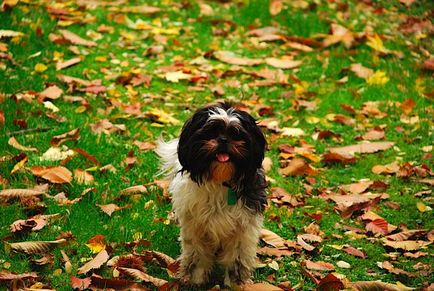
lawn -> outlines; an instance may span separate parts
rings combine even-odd
[[[177,137],[184,121],[199,107],[220,100],[227,100],[256,118],[267,137],[268,149],[264,163],[269,183],[269,199],[262,237],[258,245],[258,264],[250,290],[413,290],[433,290],[433,265],[434,218],[433,213],[433,115],[434,26],[432,22],[434,3],[428,0],[364,1],[325,0],[151,1],[31,1],[3,0],[0,14],[0,290],[21,288],[68,290],[94,288],[170,290],[180,288],[174,276],[180,251],[178,239],[179,229],[172,217],[167,185],[158,174],[159,162],[153,150],[160,135],[166,140]],[[218,279],[208,286],[193,289],[210,289],[221,283]]]

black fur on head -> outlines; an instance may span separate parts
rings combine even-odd
[[[266,184],[262,170],[262,163],[266,146],[266,141],[264,135],[257,125],[255,120],[248,113],[234,108],[228,103],[220,103],[197,110],[194,114],[184,125],[179,139],[178,150],[178,158],[182,166],[181,172],[188,172],[192,180],[200,185],[211,179],[211,164],[230,162],[234,168],[234,174],[228,184],[236,190],[238,194],[248,207],[261,212],[266,204],[265,191]]]

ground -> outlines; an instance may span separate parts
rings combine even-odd
[[[267,137],[268,148],[264,165],[269,183],[269,206],[265,212],[265,225],[258,247],[258,267],[254,273],[255,290],[264,290],[266,283],[287,290],[327,290],[377,288],[384,290],[403,290],[433,288],[432,144],[433,117],[433,2],[426,0],[369,1],[319,0],[171,1],[25,1],[3,0],[0,14],[0,190],[0,289],[27,287],[63,290],[92,288],[138,289],[177,288],[175,259],[179,254],[178,227],[172,217],[167,185],[158,174],[158,159],[153,151],[157,138],[171,139],[178,135],[184,121],[199,107],[220,100],[228,100],[257,119]],[[205,288],[222,283],[217,279]]]

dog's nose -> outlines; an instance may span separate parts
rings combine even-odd
[[[223,136],[222,136],[218,138],[218,142],[224,144],[228,143],[228,141],[227,137]]]

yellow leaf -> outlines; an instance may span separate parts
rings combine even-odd
[[[366,82],[370,85],[382,85],[386,84],[389,80],[389,77],[387,77],[386,73],[383,71],[378,70],[372,75],[366,79]]]
[[[41,73],[45,71],[46,69],[47,71],[47,67],[46,65],[41,63],[37,63],[34,68],[34,69],[37,73]]]
[[[420,212],[425,213],[423,212],[431,211],[432,209],[431,207],[427,206],[423,203],[422,202],[418,202],[417,201],[416,206]]]
[[[98,253],[105,249],[105,244],[104,244],[101,242],[91,242],[93,243],[89,243],[85,245],[90,249],[92,253]]]
[[[385,49],[383,43],[381,39],[378,35],[378,34],[373,35],[375,36],[368,36],[367,38],[368,40],[366,44],[367,45],[376,51],[381,52],[385,52]]]
[[[105,62],[107,61],[107,57],[105,56],[96,56],[95,59],[95,61],[100,62]]]

